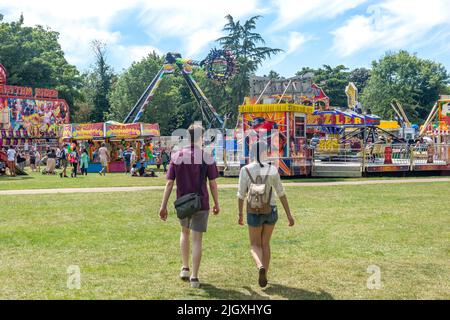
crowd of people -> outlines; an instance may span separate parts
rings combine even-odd
[[[87,175],[90,161],[89,151],[86,147],[78,145],[77,143],[64,143],[57,147],[48,145],[40,151],[37,146],[28,147],[28,146],[17,147],[11,146],[3,148],[3,152],[7,155],[7,161],[6,166],[9,170],[11,176],[16,176],[16,167],[23,171],[28,164],[32,172],[41,172],[48,175],[58,175],[62,178],[69,178],[68,170],[70,170],[70,177],[75,178],[80,174]],[[155,170],[146,168],[146,163],[142,157],[139,159],[133,147],[129,146],[124,150],[120,150],[120,157],[123,161],[125,166],[125,174],[133,176],[151,177],[156,176]],[[106,175],[108,169],[108,165],[111,160],[111,155],[105,142],[101,146],[94,151],[92,156],[95,161],[101,164],[101,169],[98,173],[102,176]],[[163,149],[155,155],[155,161],[157,170],[161,170],[161,166],[164,173],[167,173],[167,167],[170,161],[170,152]],[[41,171],[41,165],[45,167]]]

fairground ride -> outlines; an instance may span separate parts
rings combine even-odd
[[[208,77],[218,82],[226,82],[236,71],[236,66],[235,59],[231,52],[227,50],[219,50],[213,49],[205,59],[200,62],[182,58],[181,54],[177,53],[168,53],[166,54],[164,63],[135,105],[123,121],[125,123],[137,123],[155,95],[164,77],[175,72],[175,68],[178,68],[181,73],[199,106],[202,113],[203,120],[207,123],[207,128],[214,128],[224,130],[228,116],[220,116],[199,86],[192,75],[193,71],[193,67],[200,67],[204,69]]]

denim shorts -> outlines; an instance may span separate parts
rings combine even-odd
[[[275,225],[278,219],[278,215],[277,208],[276,206],[272,206],[272,212],[269,214],[259,214],[247,213],[247,224],[252,227],[260,227],[264,224],[273,225]]]

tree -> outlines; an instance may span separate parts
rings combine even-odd
[[[406,51],[401,50],[397,53],[388,53],[383,57],[377,61],[373,61],[371,75],[362,97],[363,105],[371,108],[372,112],[384,118],[393,118],[394,112],[390,106],[393,99],[396,99],[401,102],[410,120],[414,122],[421,122],[426,118],[432,106],[449,82],[449,76],[445,68],[439,63],[419,58],[415,55],[411,55]]]
[[[92,85],[94,89],[93,98],[92,96],[93,109],[91,115],[90,120],[94,122],[103,122],[106,114],[110,111],[110,104],[108,99],[108,95],[114,78],[115,77],[111,66],[107,64],[106,60],[107,54],[107,49],[106,44],[94,39],[92,43],[92,48],[95,58],[95,65],[91,73],[87,78],[91,80]]]
[[[444,95],[450,95],[450,86],[446,86],[448,87],[443,88],[441,93]]]
[[[44,88],[53,88],[59,91],[59,96],[67,101],[72,108],[75,99],[79,96],[78,89],[81,84],[79,73],[75,66],[69,64],[66,60],[63,52],[59,43],[59,33],[47,28],[41,26],[29,27],[23,25],[24,18],[21,14],[19,21],[10,23],[0,22],[0,39],[2,39],[2,44],[0,47],[0,61],[8,71],[9,74],[8,83],[12,85],[37,87]]]
[[[321,87],[330,99],[331,105],[343,108],[347,108],[347,98],[345,92],[345,88],[348,84],[349,80],[349,75],[348,68],[342,65],[339,65],[334,68],[328,65],[323,65],[323,68],[313,69],[308,67],[304,67],[299,71],[295,74],[300,76],[309,73],[314,73],[313,80],[314,82]]]
[[[223,106],[222,111],[231,112],[235,121],[237,116],[236,107],[243,103],[244,97],[248,95],[250,87],[249,80],[250,75],[257,71],[258,67],[268,58],[281,52],[282,50],[265,46],[265,41],[259,33],[254,32],[258,20],[261,16],[254,16],[249,19],[243,24],[239,21],[236,22],[231,15],[226,15],[227,22],[222,30],[228,34],[216,40],[221,46],[233,52],[237,59],[239,69],[239,73],[230,80],[226,90],[229,91],[229,97],[226,104]]]
[[[280,75],[276,72],[273,70],[271,70],[267,76],[268,78],[272,80],[275,79],[280,79]]]
[[[349,75],[349,81],[354,83],[358,89],[359,95],[360,93],[361,95],[365,88],[370,77],[370,70],[369,70],[365,68],[357,68],[353,70],[352,70]]]

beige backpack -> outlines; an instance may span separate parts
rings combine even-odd
[[[247,212],[255,214],[269,214],[272,212],[272,208],[270,204],[272,193],[272,187],[270,187],[269,193],[266,192],[267,188],[267,182],[269,175],[268,173],[263,179],[261,175],[258,175],[254,180],[247,168],[245,168],[251,182],[248,189],[247,198]],[[270,165],[269,168],[270,171]]]

